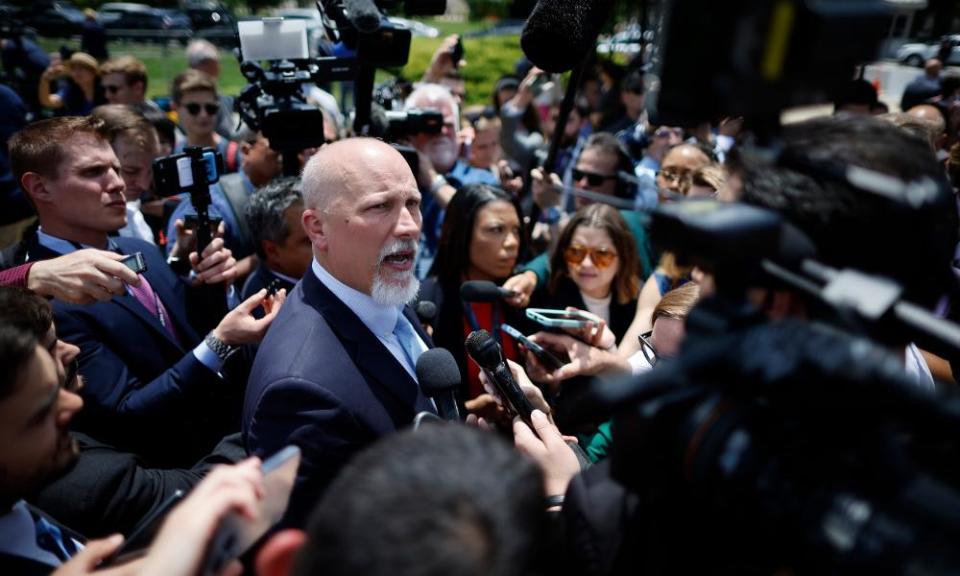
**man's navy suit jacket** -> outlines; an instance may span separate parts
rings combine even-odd
[[[249,452],[267,457],[288,444],[300,446],[302,457],[297,480],[284,524],[302,526],[323,490],[352,455],[382,436],[410,424],[417,413],[436,410],[416,382],[356,314],[323,285],[312,271],[308,270],[289,296],[259,348],[248,384],[243,417],[243,434]],[[402,311],[428,346],[433,346],[409,306]]]
[[[148,267],[144,275],[164,305],[180,339],[179,344],[158,321],[129,293],[89,305],[74,305],[54,299],[55,324],[59,338],[80,347],[80,372],[87,380],[81,394],[85,401],[84,409],[73,419],[73,427],[109,444],[141,454],[152,466],[189,467],[210,450],[229,430],[221,412],[227,409],[218,399],[227,386],[190,352],[201,339],[188,318],[188,288],[168,266],[155,246],[138,239],[112,238],[113,243],[124,255],[142,251]],[[49,259],[61,255],[42,245],[32,236],[25,241],[29,260]]]

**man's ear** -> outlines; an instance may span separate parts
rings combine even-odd
[[[322,251],[328,246],[327,223],[326,215],[320,210],[309,208],[304,210],[301,216],[301,222],[306,234],[316,248]]]
[[[48,203],[53,201],[53,193],[47,188],[45,178],[36,172],[27,172],[21,178],[21,184],[22,188],[28,195],[34,204],[39,204]]]
[[[288,576],[292,571],[296,554],[306,542],[306,535],[303,531],[295,529],[286,529],[275,534],[266,541],[257,554],[254,563],[256,576]]]
[[[244,141],[240,143],[240,149],[241,153],[245,158],[253,147],[251,143]]]
[[[141,97],[145,96],[146,92],[146,87],[145,83],[141,81],[137,81],[131,86],[136,94]]]

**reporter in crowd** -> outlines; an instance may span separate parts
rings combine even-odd
[[[42,75],[38,87],[38,100],[41,106],[54,110],[65,116],[84,115],[88,114],[97,106],[106,103],[99,77],[99,65],[94,57],[82,52],[75,52],[63,64],[54,64],[47,68]],[[50,84],[62,80],[63,84],[55,92],[51,92]]]
[[[151,100],[145,97],[148,83],[147,70],[143,62],[129,54],[108,60],[100,65],[100,74],[106,100],[111,104],[123,104],[133,106],[141,106],[159,112],[159,106]]]
[[[174,152],[181,152],[185,146],[214,147],[223,157],[226,174],[236,172],[241,168],[240,145],[216,132],[218,116],[221,112],[221,102],[219,98],[215,80],[206,74],[197,70],[190,69],[174,77],[171,88],[171,97],[173,108],[177,115],[180,127],[184,134],[183,138],[178,140]]]
[[[525,247],[524,233],[519,208],[515,199],[501,189],[493,186],[478,184],[462,187],[448,205],[436,259],[420,291],[419,300],[433,303],[437,310],[432,336],[437,346],[450,350],[457,362],[462,376],[459,397],[462,402],[471,400],[483,393],[477,365],[468,361],[463,341],[470,332],[483,328],[494,334],[501,334],[500,324],[508,323],[520,328],[526,323],[516,308],[497,302],[464,302],[459,290],[465,281],[480,280],[501,283],[511,275]],[[511,339],[505,337],[505,353],[509,358],[519,359],[519,350]]]
[[[623,198],[631,195],[631,187],[617,176],[622,169],[629,167],[628,172],[632,173],[632,162],[620,143],[610,134],[600,133],[589,137],[575,164],[575,186],[594,193]],[[554,244],[569,216],[561,207],[561,185],[556,175],[551,175],[549,182],[541,170],[533,170],[533,196],[541,211],[538,224],[544,246]],[[524,306],[537,286],[546,284],[550,276],[549,254],[544,253],[525,265],[522,272],[512,277],[505,283],[504,287],[514,290],[526,297],[518,302]],[[645,280],[653,268],[653,251],[639,214],[631,210],[621,210],[620,213],[634,238],[641,265],[640,270],[641,280]],[[591,204],[589,200],[576,198],[578,208]]]
[[[242,295],[245,298],[265,288],[287,289],[288,294],[309,268],[313,257],[312,245],[301,224],[304,207],[300,177],[284,177],[276,179],[259,190],[252,196],[246,210],[246,217],[260,264],[244,285]]]
[[[152,163],[159,153],[159,140],[156,130],[144,117],[129,106],[118,104],[98,106],[91,114],[104,121],[110,144],[120,163],[120,174],[124,182],[124,194],[126,201],[127,225],[117,231],[120,236],[136,238],[154,244],[154,232],[147,223],[141,210],[142,199],[149,196],[153,189],[153,176]]]
[[[88,537],[103,537],[116,532],[129,533],[178,489],[189,490],[216,464],[235,462],[247,456],[236,434],[224,439],[213,452],[188,469],[149,468],[137,454],[120,450],[80,432],[71,432],[70,436],[79,449],[78,458],[56,478],[48,478],[45,485],[27,496],[28,501]],[[59,339],[53,321],[53,308],[42,298],[19,288],[1,287],[0,292],[0,324],[15,327],[33,335],[41,346],[49,352],[66,389],[78,392],[84,384],[78,370],[78,348]]]
[[[24,259],[33,261],[49,259],[89,247],[128,254],[141,253],[147,266],[137,286],[125,285],[123,295],[86,307],[54,302],[58,328],[65,339],[81,347],[82,371],[91,383],[83,392],[90,411],[76,425],[99,438],[142,454],[153,464],[188,466],[211,449],[213,443],[239,424],[223,403],[240,388],[219,376],[232,348],[259,340],[274,317],[283,298],[265,303],[275,309],[259,322],[251,316],[251,310],[261,303],[264,293],[246,301],[222,319],[211,318],[198,299],[191,304],[192,291],[176,277],[150,244],[132,238],[111,238],[108,234],[126,225],[126,210],[118,161],[108,143],[104,123],[96,118],[65,117],[33,123],[10,140],[13,170],[39,212],[40,230],[25,240],[19,252]],[[232,280],[235,261],[220,239],[215,239],[202,255],[191,254],[196,284],[221,284]],[[119,282],[107,280],[115,291]],[[198,335],[210,330],[204,340]]]
[[[572,216],[560,234],[557,245],[551,255],[551,272],[549,282],[536,291],[531,300],[530,307],[561,309],[572,307],[590,312],[600,318],[610,327],[618,343],[622,340],[636,311],[640,280],[640,261],[636,251],[636,243],[625,222],[616,209],[608,205],[592,204],[580,210]]]

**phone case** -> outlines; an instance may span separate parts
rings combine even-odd
[[[581,320],[566,319],[558,318],[551,318],[543,314],[548,313],[567,313],[566,311],[549,309],[535,308],[527,308],[526,313],[527,317],[547,327],[558,328],[580,328],[589,320],[585,318]]]

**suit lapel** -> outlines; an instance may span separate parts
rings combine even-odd
[[[183,351],[183,346],[174,339],[154,315],[149,313],[131,293],[127,292],[120,296],[116,296],[110,301],[136,316],[149,327],[161,335],[177,349]],[[147,271],[145,275],[158,296],[164,303],[171,315],[177,314],[177,306],[168,305],[168,302],[174,303],[178,302],[168,285],[162,279],[162,275],[153,270],[158,264],[159,259],[145,254],[149,261]],[[39,243],[37,235],[35,234],[27,239],[27,252],[29,261],[45,260],[56,258],[62,255]],[[177,322],[177,329],[181,327],[182,322]],[[124,254],[123,246],[118,243]],[[182,311],[179,317],[183,317]],[[191,329],[189,334],[193,334]]]
[[[421,391],[419,387],[406,370],[380,341],[363,323],[356,314],[319,281],[312,271],[308,269],[302,281],[307,303],[320,310],[326,320],[339,337],[354,344],[353,350],[355,365],[413,412],[427,411],[436,412],[432,404]],[[418,333],[423,332],[414,316],[413,324]],[[429,338],[424,339],[429,344]]]

